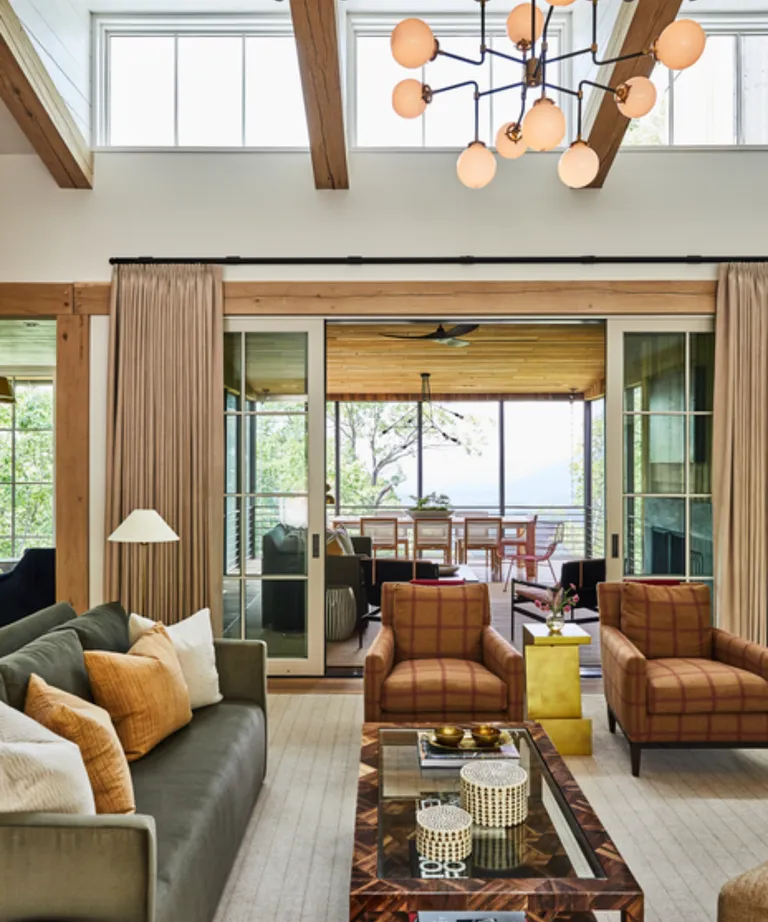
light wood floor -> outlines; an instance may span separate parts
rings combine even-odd
[[[646,922],[716,922],[717,891],[725,880],[768,860],[768,751],[649,751],[643,755],[643,777],[632,779],[627,748],[622,736],[607,733],[602,697],[584,696],[584,710],[594,721],[594,757],[567,760],[574,774],[646,893]],[[311,695],[282,694],[269,697],[270,740],[268,774],[215,922],[258,922],[281,919],[293,922],[344,922],[348,917],[348,894],[363,700],[359,694]],[[610,914],[601,914],[601,922],[611,920]]]

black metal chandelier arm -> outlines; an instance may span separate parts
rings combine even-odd
[[[614,95],[617,91],[610,86],[586,79],[582,79],[579,84],[579,94],[583,94],[583,86],[589,86],[607,93]]]
[[[521,105],[520,114],[517,123],[518,127],[522,125],[523,118],[525,114],[526,105],[528,88],[527,84],[523,86],[521,94]]]
[[[626,61],[633,60],[652,55],[652,51],[648,50],[643,50],[643,51],[622,55],[616,57],[603,59],[603,60],[598,59],[597,51],[592,51],[592,60],[595,65],[600,66],[604,66]]]
[[[476,94],[479,93],[479,86],[476,80],[469,80],[436,89],[430,88],[430,92],[432,96],[438,95],[443,93],[452,91],[467,86],[473,86]]]
[[[525,82],[523,80],[518,82],[499,87],[494,88],[484,91],[478,93],[478,98],[481,98],[514,89],[520,88],[525,86]]]
[[[600,67],[638,58],[651,54],[650,50],[645,50],[635,53],[627,54],[601,60],[598,57],[598,0],[591,0],[592,6],[592,45],[590,49],[593,64]]]
[[[552,57],[548,57],[548,62],[551,64],[557,63],[562,61],[575,58],[581,56],[590,54],[594,51],[591,46],[583,49],[573,51]]]
[[[527,57],[520,58],[507,54],[489,47],[486,49],[486,53],[495,57],[501,58],[510,62],[520,65],[526,65]]]
[[[580,91],[554,84],[549,83],[545,85],[547,89],[554,90],[558,92],[564,93],[577,98],[580,96]]]
[[[436,53],[436,57],[439,56],[444,57],[474,66],[482,66],[485,62],[486,51],[481,50],[481,56],[480,60],[474,60],[451,52],[445,51],[441,48]]]

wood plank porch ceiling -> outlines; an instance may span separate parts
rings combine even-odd
[[[605,374],[605,332],[603,323],[577,323],[567,324],[485,323],[465,338],[472,344],[466,348],[456,348],[429,341],[408,341],[385,338],[381,333],[423,334],[435,329],[435,322],[404,324],[329,324],[327,328],[327,390],[329,399],[388,399],[396,398],[411,399],[420,392],[422,372],[430,372],[433,396],[442,396],[492,399],[498,395],[562,395],[592,391],[601,384]]]

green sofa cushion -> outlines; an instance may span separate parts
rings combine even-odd
[[[54,605],[27,616],[0,629],[0,657],[10,654],[56,627],[65,623],[76,617],[76,612],[68,602],[60,602]]]
[[[119,602],[109,602],[97,606],[65,623],[53,628],[52,632],[71,630],[75,631],[84,650],[93,650],[120,653],[126,653],[130,647],[129,630],[129,616],[123,607]]]
[[[221,893],[234,862],[264,775],[266,751],[266,725],[263,711],[256,705],[239,702],[226,701],[195,711],[191,723],[162,742],[143,758],[131,764],[137,813],[154,816],[157,832],[157,885],[156,922],[206,922],[214,918]]]
[[[24,709],[27,687],[30,675],[34,672],[51,685],[90,701],[92,696],[81,645],[74,631],[68,630],[47,634],[32,641],[21,649],[0,659],[0,678],[4,684],[7,703],[20,710]]]

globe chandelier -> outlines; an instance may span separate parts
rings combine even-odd
[[[437,95],[469,87],[474,91],[474,137],[460,155],[457,162],[458,179],[467,187],[478,190],[489,184],[496,174],[497,164],[494,154],[480,137],[480,101],[487,96],[518,91],[520,100],[519,116],[501,125],[495,139],[496,152],[504,159],[518,160],[527,150],[552,151],[562,143],[566,134],[566,120],[563,112],[550,97],[549,92],[556,91],[577,98],[577,137],[560,158],[558,172],[563,183],[572,188],[584,188],[594,181],[600,169],[600,158],[582,137],[584,92],[587,87],[612,95],[620,112],[629,119],[647,115],[656,104],[657,88],[647,76],[634,76],[614,87],[586,79],[579,81],[577,89],[553,84],[548,78],[548,65],[589,54],[597,67],[649,56],[672,70],[683,70],[695,64],[704,52],[707,36],[699,24],[689,19],[677,20],[668,25],[647,49],[601,60],[598,51],[598,0],[589,0],[592,6],[592,42],[589,47],[549,57],[548,34],[554,8],[571,6],[576,0],[547,0],[546,16],[536,2],[519,4],[510,12],[506,23],[507,33],[518,55],[508,54],[487,46],[486,0],[476,0],[480,5],[480,36],[479,59],[475,60],[443,50],[428,23],[412,17],[401,21],[392,32],[391,48],[394,59],[404,68],[419,69],[441,56],[476,67],[485,64],[488,54],[522,66],[521,80],[504,86],[481,90],[476,79],[468,79],[446,87],[435,88],[415,78],[404,79],[395,86],[392,99],[395,112],[405,119],[419,118]],[[526,113],[528,94],[538,94],[538,98]]]

